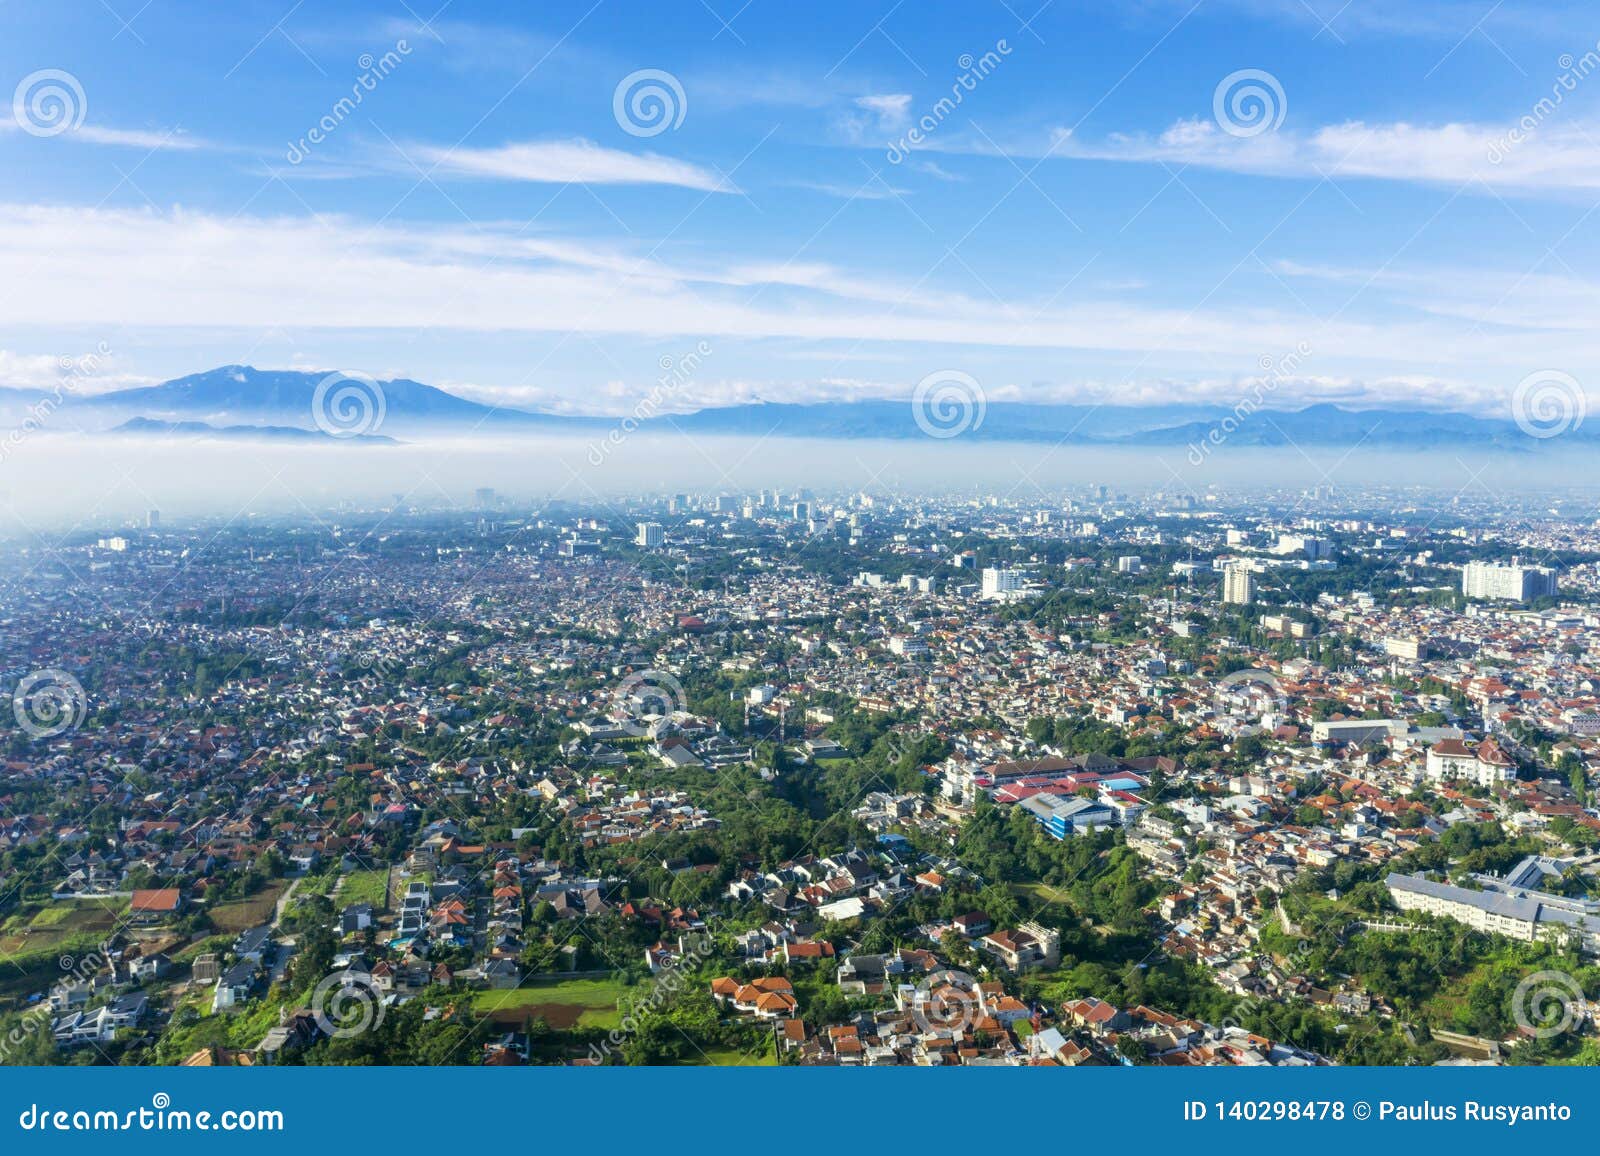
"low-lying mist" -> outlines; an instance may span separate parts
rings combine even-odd
[[[513,509],[556,499],[580,503],[644,493],[739,493],[763,487],[809,488],[820,494],[859,490],[879,495],[953,493],[1033,499],[1070,487],[1104,484],[1114,492],[1190,494],[1374,485],[1421,486],[1448,493],[1569,488],[1590,483],[1590,455],[1555,447],[1538,454],[1411,453],[1218,447],[1198,465],[1183,447],[1122,449],[964,442],[960,440],[850,441],[636,434],[617,443],[579,438],[447,439],[367,446],[338,443],[306,445],[211,439],[66,436],[40,433],[14,446],[0,460],[0,526],[6,533],[114,526],[141,518],[152,507],[173,518],[329,511],[337,507],[471,507],[478,487],[492,487]]]

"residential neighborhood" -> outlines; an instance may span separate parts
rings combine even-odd
[[[332,532],[300,525],[131,529],[115,551],[91,541],[16,553],[0,581],[3,663],[16,685],[41,669],[82,701],[69,727],[39,724],[37,690],[20,696],[2,767],[5,994],[14,1062],[247,1065],[346,1062],[478,1064],[1235,1065],[1572,1061],[1592,1054],[1600,745],[1600,533],[1592,526],[1492,505],[1437,526],[1417,515],[1275,512],[1104,488],[1042,500],[887,499],[870,494],[681,495],[631,500],[650,534],[601,509],[408,516],[378,537],[353,513]],[[1558,565],[1559,589],[1528,604],[1467,595],[1466,561],[1533,556]],[[1572,977],[1558,1032],[1518,1011],[1517,980],[1550,969]],[[81,573],[118,628],[50,576]]]

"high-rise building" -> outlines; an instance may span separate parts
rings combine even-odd
[[[1521,602],[1558,594],[1557,573],[1550,567],[1524,566],[1514,560],[1510,565],[1476,561],[1467,563],[1463,571],[1462,591],[1466,597]]]
[[[659,548],[662,544],[664,536],[663,526],[657,522],[637,522],[635,544],[646,549],[652,549]]]
[[[981,597],[990,600],[1008,600],[1015,597],[1022,592],[1025,576],[1022,571],[998,568],[984,568],[981,573]]]
[[[1254,603],[1256,590],[1255,579],[1247,565],[1239,563],[1230,563],[1223,570],[1222,599],[1224,603],[1242,605]]]
[[[474,496],[476,508],[481,509],[489,509],[495,505],[495,490],[491,487],[481,487],[475,490]]]
[[[161,515],[159,509],[151,509],[147,512],[146,523],[146,527],[151,529],[159,527]]]

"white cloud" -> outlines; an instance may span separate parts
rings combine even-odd
[[[856,106],[874,114],[878,121],[878,126],[881,131],[894,131],[906,122],[912,98],[910,94],[902,93],[867,95],[856,98],[855,102]]]
[[[53,139],[74,140],[85,143],[143,149],[151,151],[189,151],[218,148],[212,142],[190,135],[182,129],[137,130],[121,129],[86,123],[62,133]],[[10,117],[0,120],[0,131],[19,132],[21,127]]]
[[[62,387],[74,393],[91,394],[152,383],[150,378],[118,371],[115,354],[104,350],[70,350],[57,354],[24,354],[0,348],[0,388],[47,391]]]
[[[1306,135],[1283,129],[1250,137],[1232,136],[1209,119],[1194,118],[1177,121],[1159,134],[1112,134],[1095,142],[1061,128],[1053,131],[1045,148],[1027,144],[1004,151],[1016,155],[1196,166],[1245,174],[1312,179],[1360,178],[1460,185],[1479,182],[1490,189],[1530,194],[1564,193],[1600,189],[1600,123],[1538,119],[1531,110],[1527,117],[1501,124],[1459,123],[1428,125],[1350,121],[1321,127]],[[996,150],[990,142],[968,140],[937,147],[991,154]]]
[[[494,148],[442,148],[425,145],[409,146],[407,151],[415,160],[440,172],[459,176],[541,183],[567,183],[635,185],[643,184],[670,185],[711,192],[735,192],[739,191],[719,174],[684,161],[649,153],[636,154],[608,148],[581,138],[562,140],[513,143]]]
[[[791,183],[793,187],[802,188],[848,201],[881,201],[894,200],[911,195],[911,191],[890,185],[880,176],[859,185],[843,184],[839,183],[798,181]]]
[[[519,236],[513,227],[428,229],[339,218],[225,217],[199,213],[0,206],[0,312],[12,333],[52,326],[121,327],[145,334],[193,329],[414,335],[428,331],[576,336],[692,337],[732,342],[781,339],[875,352],[912,351],[911,364],[988,365],[1025,352],[1033,365],[1069,350],[1128,368],[1104,382],[1107,395],[1129,398],[1169,367],[1191,365],[1200,373],[1247,367],[1309,343],[1321,391],[1383,387],[1388,397],[1458,381],[1501,397],[1524,374],[1549,365],[1600,382],[1600,337],[1575,305],[1594,285],[1527,282],[1508,321],[1482,325],[1470,310],[1493,307],[1493,283],[1460,298],[1458,310],[1430,313],[1393,304],[1423,292],[1396,273],[1351,287],[1372,295],[1365,318],[1346,308],[1325,324],[1289,307],[1217,296],[1195,310],[1162,303],[1155,289],[1127,289],[1122,299],[1096,287],[1072,297],[1002,300],[921,284],[906,285],[827,263],[731,261],[684,269],[579,239]],[[1535,323],[1541,297],[1571,326]]]

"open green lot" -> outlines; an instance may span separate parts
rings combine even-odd
[[[127,900],[57,900],[41,906],[32,906],[13,914],[0,925],[0,962],[13,962],[18,959],[52,951],[79,940],[94,944],[96,934],[107,933],[119,925],[127,911]]]
[[[716,1047],[706,1049],[701,1063],[716,1067],[733,1067],[752,1066],[767,1067],[776,1066],[776,1060],[769,1040],[758,1055],[734,1048]]]
[[[513,989],[480,992],[473,998],[476,1011],[508,1026],[519,1024],[528,1017],[543,1017],[554,1029],[567,1030],[576,1027],[610,1029],[619,1025],[622,1019],[621,1002],[644,989],[606,978],[580,979],[535,979]]]
[[[280,882],[271,884],[249,898],[220,904],[210,909],[209,913],[213,923],[219,930],[236,933],[272,921],[277,900],[288,885]]]
[[[387,869],[378,869],[354,871],[345,876],[344,884],[337,896],[336,903],[340,908],[359,903],[369,903],[375,911],[383,911],[386,895]]]

